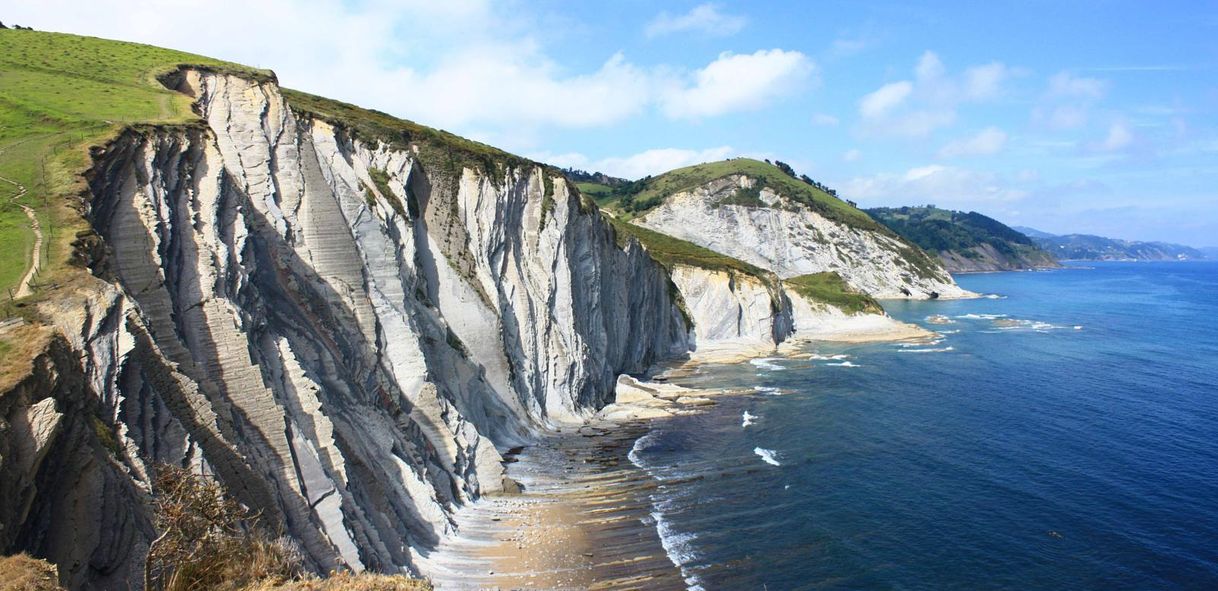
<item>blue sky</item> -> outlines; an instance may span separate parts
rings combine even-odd
[[[931,203],[986,213],[1006,222],[1059,233],[1084,232],[1129,238],[1218,246],[1218,4],[1207,2],[1024,1],[1020,2],[715,2],[404,1],[278,0],[115,0],[85,4],[69,0],[45,0],[5,6],[3,20],[37,28],[141,41],[275,69],[284,85],[366,105],[472,137],[547,162],[635,177],[705,160],[741,155],[781,159],[865,206]]]

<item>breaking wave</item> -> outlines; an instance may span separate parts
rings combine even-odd
[[[913,348],[899,349],[898,351],[902,353],[932,353],[953,351],[955,347],[949,346],[945,347],[939,348]]]
[[[754,452],[756,455],[760,456],[763,461],[774,466],[781,466],[781,463],[776,458],[776,451],[759,447],[755,447]]]
[[[754,359],[750,360],[750,364],[760,369],[771,371],[780,371],[786,369],[779,365],[775,364],[776,358],[761,358],[759,359]]]

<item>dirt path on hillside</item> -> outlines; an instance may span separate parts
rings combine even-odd
[[[16,202],[27,194],[27,190],[24,185],[13,180],[0,176],[0,181],[8,183],[17,188],[18,193],[10,199],[20,207],[29,219],[35,238],[30,265],[23,277],[15,293],[15,298],[21,298],[32,295],[31,282],[41,267],[41,253],[43,246],[43,236],[40,224],[34,209],[23,204]]]

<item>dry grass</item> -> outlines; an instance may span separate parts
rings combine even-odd
[[[51,563],[22,554],[0,557],[0,591],[62,591],[58,579],[56,567]]]
[[[305,571],[303,554],[291,539],[270,536],[256,515],[228,496],[219,484],[177,467],[160,466],[153,486],[157,528],[161,533],[151,546],[145,576],[148,590],[175,591],[420,591],[432,588],[427,583],[396,575],[333,573],[329,578],[318,578]]]
[[[45,327],[28,325],[10,328],[0,334],[0,357],[3,361],[0,365],[0,392],[6,392],[30,374],[34,358],[45,349],[53,331]]]
[[[266,581],[247,587],[241,591],[431,591],[432,587],[428,582],[397,575],[335,573],[326,578],[308,578],[292,581]]]

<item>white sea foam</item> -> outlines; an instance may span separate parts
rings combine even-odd
[[[953,351],[955,347],[949,346],[941,348],[916,348],[900,349],[899,352],[904,353],[932,353]]]
[[[1006,296],[1001,295],[997,294],[986,294],[981,297],[983,297],[987,299],[1006,299]]]
[[[998,330],[1011,331],[1029,330],[1039,332],[1047,332],[1055,330],[1064,330],[1075,328],[1071,326],[1064,326],[1036,320],[1017,319],[1003,320],[1002,325],[996,327]]]
[[[949,330],[937,331],[941,334],[946,335],[954,334],[958,334],[960,331],[959,329],[955,329],[953,330]]]
[[[859,365],[855,364],[850,361],[844,361],[836,363],[827,363],[826,366],[850,367],[862,367]]]
[[[850,356],[845,354],[826,355],[816,354],[812,354],[807,357],[813,360],[841,360],[846,359]]]
[[[955,318],[961,319],[978,320],[992,320],[1006,318],[1007,314],[977,314],[972,313],[956,316]]]
[[[782,466],[775,456],[776,452],[773,450],[766,449],[759,447],[755,447],[754,452],[756,455],[760,456],[763,461],[774,466]]]
[[[670,561],[680,570],[689,591],[702,591],[703,589],[696,575],[690,573],[686,565],[690,562],[697,559],[697,555],[691,546],[691,542],[697,538],[693,533],[675,533],[658,508],[649,514],[654,521],[663,547]]]
[[[940,344],[945,339],[937,338],[932,340],[928,341],[909,343],[899,343],[898,346],[905,349],[923,347],[928,346],[932,346]]]
[[[753,415],[746,410],[742,416],[742,428],[746,428],[751,425],[755,424],[754,418],[755,419],[759,417]]]
[[[776,361],[776,358],[760,358],[750,360],[750,364],[756,367],[770,371],[780,371],[786,369],[772,362]]]
[[[640,453],[649,447],[660,435],[660,431],[651,431],[646,434],[635,441],[630,452],[627,455],[628,459],[637,467],[648,472],[649,468],[641,458]]]
[[[759,393],[773,395],[779,395],[784,394],[782,390],[776,387],[764,386],[754,386],[754,390]]]

